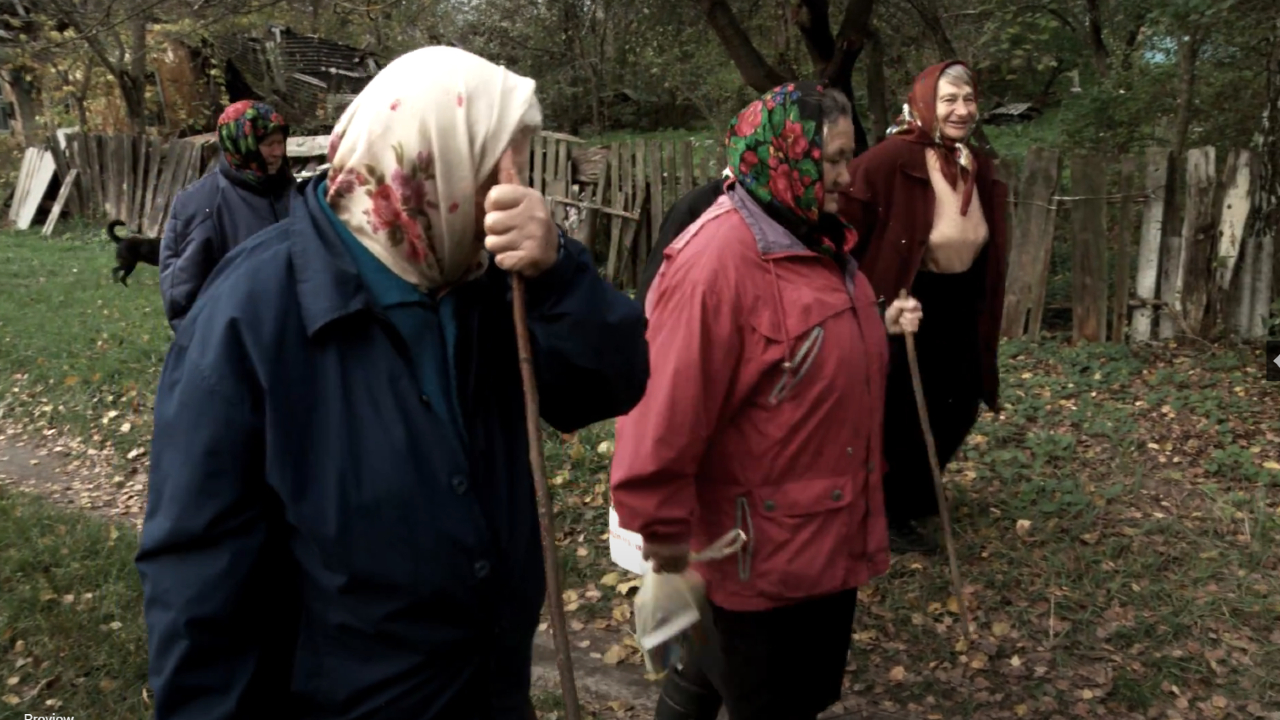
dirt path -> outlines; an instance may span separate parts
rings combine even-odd
[[[35,437],[0,424],[0,485],[40,495],[59,505],[133,523],[140,530],[145,509],[146,491],[145,469],[139,468],[125,475],[115,470],[110,456],[88,450],[57,436]],[[621,632],[589,628],[572,633],[575,677],[582,700],[606,717],[634,720],[651,719],[660,684],[645,679],[643,669],[634,665],[608,665],[599,658],[601,652],[622,640]],[[556,691],[560,685],[551,631],[544,629],[535,636],[533,680],[536,691]],[[909,720],[905,717],[854,709],[862,704],[851,698],[822,715],[823,720]]]

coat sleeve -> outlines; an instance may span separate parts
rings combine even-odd
[[[648,544],[675,544],[689,542],[696,503],[695,478],[716,427],[732,414],[735,403],[733,389],[745,346],[729,270],[705,258],[682,254],[668,260],[662,278],[651,288],[649,333],[651,376],[648,392],[632,412],[618,421],[611,475],[612,500],[622,526],[640,534]]]
[[[588,425],[627,413],[643,396],[649,373],[644,314],[638,304],[600,277],[587,250],[580,242],[562,236],[563,247],[559,261],[544,273],[526,283],[526,301],[542,417],[560,432],[573,432]]]
[[[875,234],[879,218],[879,207],[878,202],[884,195],[878,179],[881,171],[878,166],[876,154],[869,152],[854,159],[849,166],[851,180],[850,185],[840,192],[838,213],[843,220],[854,228],[858,236],[858,243],[852,254],[859,261],[870,244]]]
[[[190,310],[205,281],[217,262],[215,222],[203,203],[189,191],[176,198],[173,209],[166,223],[160,249],[160,285],[164,312],[172,328],[176,331],[179,323]]]
[[[236,361],[232,329],[205,328],[204,316],[191,319],[201,326],[183,329],[171,348],[157,390],[147,511],[135,562],[141,577],[149,646],[149,682],[155,694],[155,720],[229,720],[279,703],[277,696],[288,689],[288,662],[270,646],[280,620],[270,610],[280,599],[281,576],[287,575],[282,540],[272,540],[268,509],[272,507],[264,477],[264,427],[260,396],[243,361]],[[193,346],[185,343],[198,334]]]

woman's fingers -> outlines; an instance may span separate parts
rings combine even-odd
[[[885,320],[888,331],[892,334],[901,334],[905,332],[917,333],[923,315],[920,303],[915,298],[905,297],[897,299],[886,309]]]

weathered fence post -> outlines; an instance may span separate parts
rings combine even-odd
[[[1011,242],[1001,334],[1006,338],[1020,338],[1025,334],[1038,335],[1043,306],[1047,272],[1052,246],[1055,209],[1051,202],[1059,180],[1061,162],[1058,150],[1032,147],[1027,153],[1021,173]]]
[[[1234,149],[1229,152],[1223,174],[1217,241],[1217,268],[1213,294],[1214,316],[1222,329],[1230,331],[1240,337],[1247,337],[1249,308],[1252,303],[1253,259],[1245,242],[1245,232],[1250,213],[1253,172],[1252,154],[1248,150]]]
[[[1149,148],[1145,157],[1145,189],[1147,194],[1144,203],[1138,253],[1135,292],[1139,299],[1148,303],[1136,310],[1133,317],[1130,338],[1131,342],[1144,342],[1150,340],[1152,327],[1153,309],[1161,268],[1161,246],[1163,235],[1163,222],[1172,156],[1170,150],[1159,148]]]
[[[1160,327],[1162,340],[1173,336],[1174,318],[1170,317],[1167,325],[1164,316],[1172,311],[1181,315],[1184,332],[1194,336],[1200,335],[1208,304],[1209,291],[1213,278],[1213,252],[1215,232],[1215,152],[1212,146],[1188,150],[1186,166],[1186,201],[1181,243],[1175,256],[1177,270],[1174,276],[1174,284],[1165,298],[1166,304]]]
[[[1105,159],[1094,153],[1077,153],[1070,159],[1071,185],[1071,207],[1073,263],[1072,268],[1073,299],[1072,304],[1073,344],[1081,341],[1100,342],[1106,338],[1107,281],[1106,266],[1106,197],[1107,179]]]
[[[1117,244],[1114,266],[1115,290],[1111,335],[1112,343],[1124,343],[1128,319],[1130,284],[1132,239],[1134,228],[1132,214],[1134,204],[1133,189],[1138,166],[1138,157],[1126,154],[1121,161],[1119,189],[1120,197]]]

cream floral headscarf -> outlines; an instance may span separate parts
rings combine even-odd
[[[535,96],[536,82],[465,51],[451,47],[425,47],[397,58],[372,79],[341,116],[329,141],[328,159],[331,165],[326,199],[336,215],[363,245],[399,276],[425,290],[446,288],[482,274],[489,260],[476,226],[476,189],[490,176],[503,152],[521,130],[541,127],[541,108]]]

